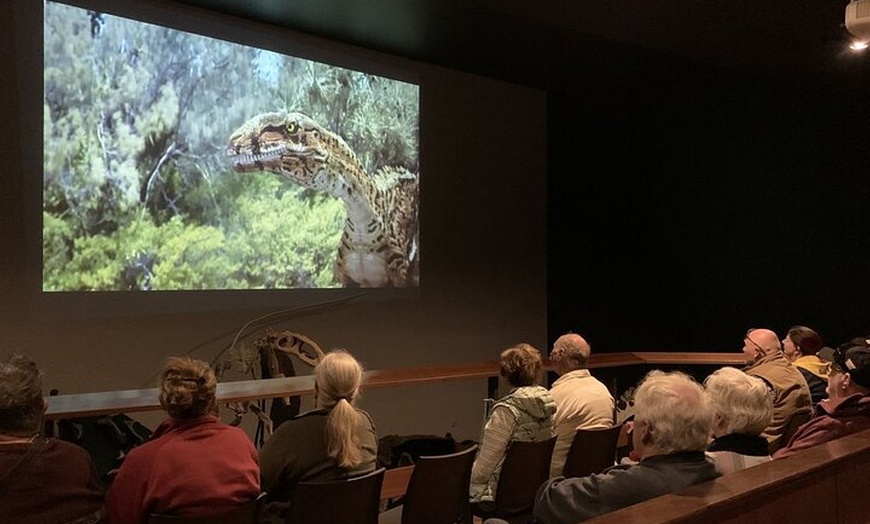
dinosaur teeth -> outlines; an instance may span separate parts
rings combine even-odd
[[[243,167],[258,164],[272,163],[280,159],[282,152],[281,148],[275,150],[258,154],[252,153],[236,154],[231,157],[232,162],[237,166]]]

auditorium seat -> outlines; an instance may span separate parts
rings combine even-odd
[[[148,516],[147,524],[258,524],[264,498],[261,495],[259,498],[219,515],[204,517],[189,517],[173,515],[159,514],[152,514]]]
[[[299,482],[292,492],[287,522],[294,524],[378,524],[378,518],[381,488],[383,481],[385,468],[381,468],[371,473],[345,480],[325,482]]]
[[[514,441],[510,443],[502,466],[496,491],[495,500],[491,503],[476,503],[471,505],[472,514],[484,520],[495,517],[505,520],[512,524],[529,524],[532,520],[532,512],[535,496],[539,487],[548,479],[551,459],[556,437],[537,442],[528,442]]]
[[[616,459],[617,446],[622,426],[617,425],[608,428],[594,429],[585,429],[577,430],[568,453],[563,471],[564,477],[581,477],[600,472],[615,463]]]

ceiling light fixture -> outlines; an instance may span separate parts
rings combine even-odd
[[[857,52],[866,49],[870,40],[870,0],[851,0],[846,8],[845,17],[845,23],[847,30],[857,38],[849,47]]]

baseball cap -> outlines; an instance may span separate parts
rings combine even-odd
[[[846,347],[841,347],[834,351],[832,360],[844,373],[848,373],[853,381],[859,385],[870,389],[870,348],[863,346],[848,346]]]

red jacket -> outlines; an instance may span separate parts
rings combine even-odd
[[[124,461],[106,497],[107,524],[144,524],[149,513],[161,513],[195,517],[216,515],[256,498],[260,493],[258,457],[251,439],[240,429],[223,424],[215,417],[206,416],[186,421],[167,420],[154,432],[154,439],[132,450]]]
[[[773,458],[782,458],[804,449],[870,428],[870,395],[864,395],[859,393],[847,397],[825,400],[816,405],[814,417],[805,424],[800,426],[789,442],[787,446],[774,453]]]

